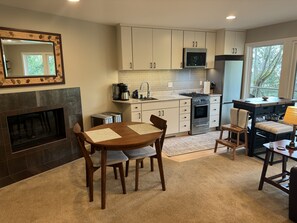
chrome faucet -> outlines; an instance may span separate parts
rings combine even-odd
[[[150,98],[150,90],[149,83],[148,82],[142,82],[140,86],[140,91],[142,89],[142,85],[145,83],[147,84],[147,98]]]

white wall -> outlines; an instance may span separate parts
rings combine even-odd
[[[9,7],[0,5],[0,26],[5,27],[59,33],[62,35],[62,44],[66,84],[64,85],[49,85],[30,87],[4,88],[0,89],[0,93],[22,92],[29,91],[76,87],[80,87],[82,99],[83,116],[85,129],[90,128],[90,115],[100,112],[112,110],[115,108],[111,100],[111,84],[119,81],[118,80],[116,46],[116,31],[115,27],[57,16]]]

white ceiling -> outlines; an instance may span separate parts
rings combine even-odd
[[[116,24],[120,23],[127,24],[156,26],[175,27],[209,29],[218,29],[222,28],[233,29],[248,29],[273,24],[289,21],[297,20],[297,0],[81,0],[77,3],[71,3],[66,0],[0,0],[0,4],[12,6],[42,12],[106,24]],[[233,21],[226,21],[225,17],[231,14],[237,16],[237,19]]]

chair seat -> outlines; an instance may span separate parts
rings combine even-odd
[[[280,123],[278,122],[271,121],[267,121],[265,122],[260,122],[256,123],[255,127],[264,131],[269,132],[276,135],[279,134],[291,132],[293,131],[293,127],[289,125]]]
[[[238,126],[230,124],[226,124],[228,125],[222,125],[221,129],[222,127],[222,131],[223,130],[229,131],[237,133],[238,132],[240,133],[246,131],[246,129],[244,129]]]
[[[106,165],[111,165],[119,163],[125,162],[129,159],[128,158],[122,151],[114,151],[108,150],[107,153],[107,158]],[[100,167],[101,165],[101,153],[100,151],[96,151],[96,152],[90,155],[94,167]]]
[[[140,149],[126,150],[124,151],[125,155],[130,159],[128,160],[134,160],[139,159],[156,155],[156,151],[153,147],[149,146],[145,146],[147,147],[139,148]]]

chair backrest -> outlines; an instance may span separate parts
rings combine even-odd
[[[76,123],[73,128],[73,131],[78,141],[79,146],[81,150],[82,154],[84,157],[86,161],[88,167],[93,167],[93,163],[91,159],[88,151],[85,146],[85,137],[81,130],[81,125],[80,127],[79,123]]]
[[[166,133],[167,127],[167,120],[165,120],[157,116],[153,115],[151,115],[150,120],[153,124],[156,127],[163,131],[162,134],[160,141],[161,150],[163,147],[163,145]]]
[[[244,129],[245,128],[246,128],[248,124],[249,112],[249,111],[242,109],[235,108],[231,108],[230,111],[230,124],[233,125],[238,126]]]

